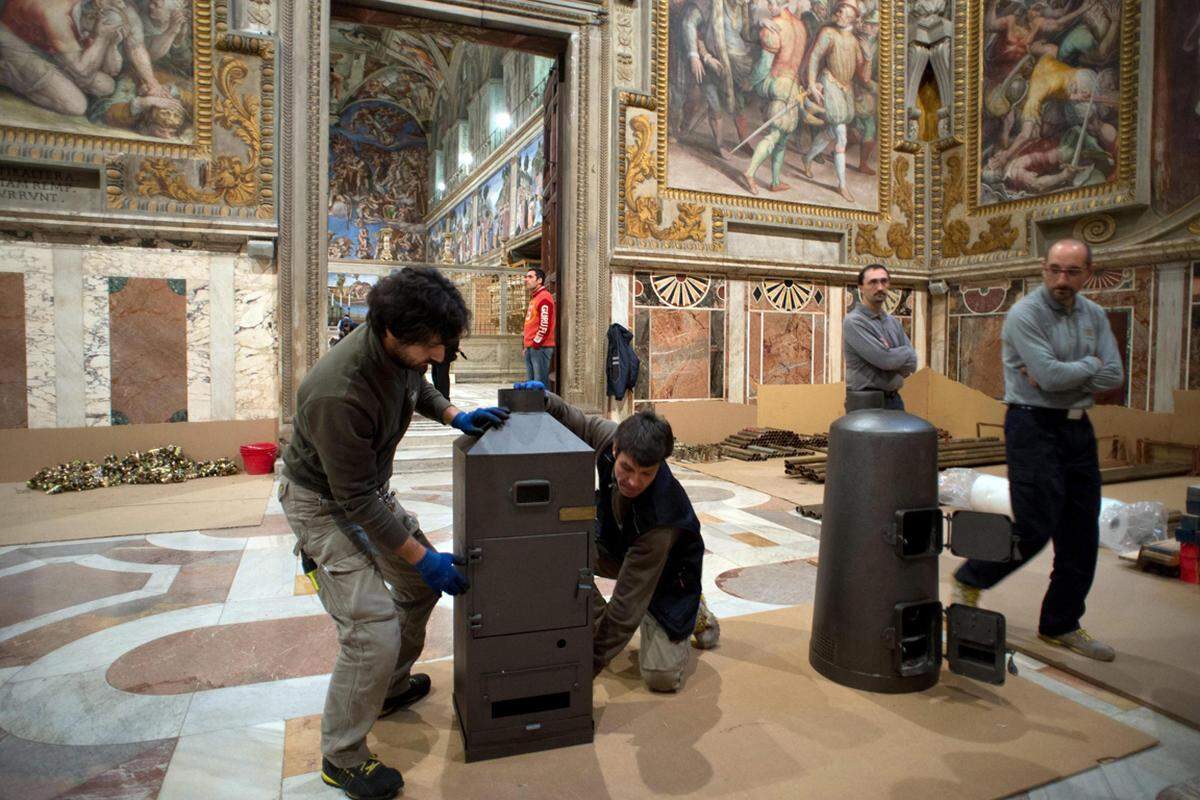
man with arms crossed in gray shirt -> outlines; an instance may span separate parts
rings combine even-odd
[[[1090,637],[1080,624],[1095,570],[1099,539],[1100,479],[1096,441],[1086,410],[1094,404],[1094,395],[1122,385],[1123,365],[1104,309],[1078,294],[1094,271],[1088,244],[1069,238],[1052,244],[1043,263],[1043,284],[1016,303],[1006,316],[1002,336],[1005,388],[1005,441],[1011,501],[1020,559],[1005,564],[969,560],[956,571],[953,592],[955,602],[977,606],[980,590],[990,588],[1036,555],[1049,540],[1054,542],[1054,563],[1039,622],[1039,639],[1094,659],[1111,662],[1116,656],[1112,647]]]
[[[882,310],[890,285],[890,274],[883,264],[871,264],[859,271],[858,282],[861,302],[855,305],[843,319],[843,337],[845,372],[848,391],[881,391],[884,395],[884,409],[904,411],[904,403],[898,392],[905,378],[916,370],[917,362],[916,352],[898,320]]]

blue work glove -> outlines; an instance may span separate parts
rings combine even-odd
[[[534,380],[535,381],[523,381],[514,383],[513,388],[520,390],[545,390],[546,386],[543,382]]]
[[[481,436],[487,428],[500,427],[509,416],[508,410],[502,407],[489,407],[487,408],[480,408],[470,412],[459,412],[450,423],[452,427],[456,428],[468,435]]]
[[[465,560],[457,558],[450,553],[442,553],[430,548],[419,562],[415,565],[423,581],[433,589],[452,595],[458,595],[464,593],[469,587],[469,581],[455,568],[456,564],[465,564]]]

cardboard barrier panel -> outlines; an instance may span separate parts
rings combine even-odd
[[[185,530],[258,526],[263,520],[275,475],[241,475],[197,479],[175,484],[124,485],[93,490],[52,495],[26,488],[23,483],[0,484],[0,507],[6,511],[0,518],[0,546]]]
[[[758,407],[750,404],[738,404],[718,400],[670,403],[659,403],[655,405],[655,412],[669,421],[677,443],[691,445],[708,444],[720,441],[744,428],[758,425]]]

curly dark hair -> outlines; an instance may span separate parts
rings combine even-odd
[[[647,409],[638,412],[620,423],[614,437],[615,453],[627,453],[639,466],[646,467],[655,466],[666,460],[673,453],[674,441],[673,432],[668,421]]]
[[[367,320],[374,334],[381,337],[387,330],[402,344],[422,344],[437,340],[444,344],[460,339],[468,330],[470,313],[460,292],[447,277],[435,268],[425,267],[406,267],[381,279],[369,292]]]

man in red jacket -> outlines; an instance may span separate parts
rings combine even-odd
[[[524,279],[525,287],[532,292],[524,325],[523,341],[525,362],[528,380],[539,381],[548,386],[550,365],[555,346],[555,330],[556,312],[554,298],[545,286],[545,272],[537,268],[531,268],[525,274]]]

